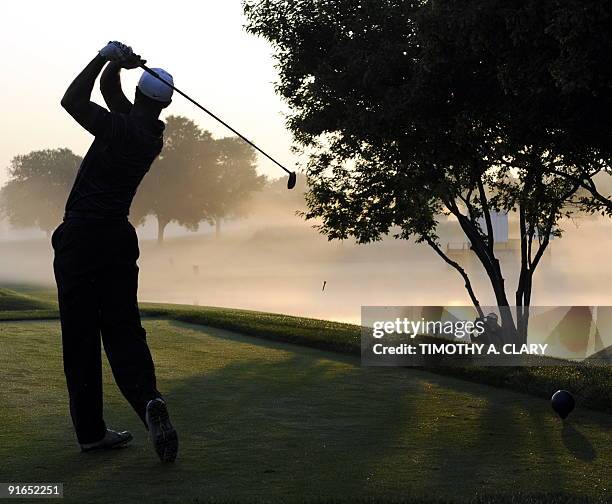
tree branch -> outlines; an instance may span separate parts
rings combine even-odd
[[[481,318],[484,318],[484,314],[478,300],[472,287],[470,279],[464,269],[455,261],[454,261],[444,253],[436,242],[431,238],[427,236],[422,236],[422,238],[444,261],[452,267],[457,270],[464,280],[466,290],[467,290],[471,300],[478,313]]]
[[[604,196],[598,191],[596,185],[591,177],[602,171],[598,170],[595,174],[589,176],[583,172],[581,177],[574,176],[562,171],[555,170],[551,170],[550,173],[556,174],[569,180],[589,191],[594,198],[610,210],[612,210],[612,202],[609,197]]]
[[[482,177],[479,177],[477,182],[478,186],[481,203],[483,209],[484,215],[487,231],[489,250],[492,257],[494,252],[494,237],[490,213],[490,209],[488,201],[482,180]]]

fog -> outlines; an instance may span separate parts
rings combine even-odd
[[[342,321],[359,322],[361,305],[470,305],[460,276],[426,246],[390,238],[374,244],[358,245],[351,242],[329,242],[295,214],[290,205],[265,204],[259,200],[248,218],[225,223],[221,237],[216,237],[213,228],[204,224],[197,233],[186,232],[174,224],[168,227],[165,244],[156,244],[154,219],[137,229],[140,239],[140,301],[167,302],[252,309]],[[608,260],[612,246],[612,225],[608,220],[584,218],[563,221],[564,237],[553,241],[536,274],[532,305],[612,305],[612,263]],[[4,223],[0,231],[0,283],[37,284],[53,286],[52,251],[46,234],[33,230],[13,230]],[[470,251],[454,252],[453,257],[463,263],[471,277],[481,304],[495,304],[491,290],[480,267]],[[509,296],[513,300],[518,260],[518,250],[499,251],[507,283]],[[442,243],[462,240],[457,223],[451,221],[443,223],[441,230]],[[517,231],[511,221],[510,238]]]

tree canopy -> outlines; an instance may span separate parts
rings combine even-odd
[[[590,198],[580,198],[580,204],[592,211],[612,212],[611,192],[607,190],[612,146],[609,140],[612,129],[612,39],[609,27],[612,20],[612,6],[609,2],[566,0],[533,0],[517,2],[474,0],[468,3],[451,0],[438,5],[435,26],[437,36],[455,46],[460,44],[466,47],[470,59],[479,63],[478,72],[471,74],[466,81],[470,85],[486,76],[487,88],[505,97],[503,108],[496,102],[496,118],[512,135],[522,135],[524,143],[535,136],[554,146],[554,152],[567,163],[555,163],[554,171],[578,183],[590,193]],[[483,95],[475,95],[468,105],[479,110],[486,101]]]
[[[172,221],[192,230],[197,230],[202,222],[215,224],[219,234],[222,219],[237,217],[246,211],[246,203],[251,193],[260,189],[266,179],[256,173],[256,155],[251,147],[234,137],[214,139],[210,132],[201,129],[194,121],[182,116],[169,116],[166,121],[164,148],[139,187],[131,211],[131,219],[136,223],[142,223],[149,214],[158,220],[158,242],[162,242],[166,226]]]
[[[218,152],[216,168],[212,176],[207,177],[207,182],[215,189],[209,196],[207,208],[208,218],[215,224],[217,234],[220,233],[222,219],[245,216],[252,193],[262,189],[266,182],[266,177],[258,175],[256,171],[256,153],[253,148],[237,137],[225,137],[216,141]]]
[[[48,233],[52,231],[63,218],[65,204],[73,182],[81,162],[82,158],[66,148],[33,151],[28,154],[15,156],[12,160],[9,169],[9,179],[0,193],[0,204],[1,212],[14,227],[37,227]]]
[[[210,186],[205,183],[209,173],[215,170],[218,154],[218,148],[210,132],[201,130],[191,119],[179,116],[169,116],[166,120],[163,150],[144,178],[137,192],[130,212],[132,221],[139,224],[149,215],[155,216],[158,224],[158,241],[162,243],[165,227],[173,221],[191,230],[197,230],[200,223],[208,218],[207,205],[212,193]]]
[[[507,313],[501,313],[505,330],[525,338],[533,275],[554,233],[560,235],[559,220],[573,211],[571,203],[580,183],[563,175],[589,166],[591,176],[604,168],[600,155],[584,143],[573,149],[568,149],[568,136],[540,123],[525,124],[530,105],[514,98],[500,79],[496,60],[484,49],[497,32],[509,9],[518,21],[537,14],[536,1],[526,14],[516,2],[493,2],[504,12],[500,15],[480,2],[452,2],[381,0],[266,0],[245,2],[247,29],[272,43],[279,73],[278,91],[292,109],[287,123],[299,145],[311,153],[307,169],[310,187],[306,217],[320,221],[319,229],[331,239],[353,236],[361,243],[377,240],[390,232],[398,238],[414,238],[428,245],[461,274],[473,303],[479,308],[479,300],[463,267],[446,254],[436,233],[440,215],[453,214],[488,276],[499,307],[509,306],[502,269],[496,253],[490,211],[517,211],[520,217],[521,267],[514,302],[520,308],[516,323]],[[519,50],[532,56],[539,50],[534,37]]]
[[[214,139],[210,132],[203,130],[192,120],[179,116],[169,116],[166,121],[163,150],[143,179],[132,204],[129,217],[135,225],[143,223],[148,216],[154,216],[158,224],[158,241],[162,243],[166,226],[172,221],[191,230],[197,230],[201,222],[215,224],[219,233],[222,220],[239,217],[246,214],[252,193],[263,188],[267,178],[256,173],[256,151],[236,137]],[[37,151],[14,157],[9,168],[9,180],[2,189],[0,207],[3,215],[16,227],[38,227],[50,233],[62,219],[66,201],[82,159],[67,149]]]

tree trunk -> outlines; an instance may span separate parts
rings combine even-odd
[[[505,281],[501,273],[501,269],[497,269],[494,275],[489,277],[493,288],[502,321],[502,329],[505,341],[509,343],[517,343],[518,334],[517,329],[510,305],[505,290]]]
[[[164,234],[165,228],[168,222],[162,219],[158,216],[157,219],[158,226],[157,241],[158,245],[162,245],[164,241]]]
[[[528,339],[528,328],[530,311],[531,297],[533,273],[531,270],[526,278],[523,296],[523,302],[520,311],[521,311],[520,324],[518,324],[518,334],[520,339],[519,343],[526,343]]]
[[[461,213],[456,206],[451,205],[446,207],[458,218],[459,224],[470,241],[472,245],[472,249],[484,268],[492,286],[499,310],[502,323],[502,329],[505,341],[510,342],[516,342],[517,335],[516,326],[512,314],[505,290],[505,282],[499,261],[495,256],[492,250],[483,238],[477,231],[470,219]]]
[[[216,217],[218,218],[215,218],[215,232],[216,238],[219,238],[221,235],[221,224],[222,220],[220,217]]]

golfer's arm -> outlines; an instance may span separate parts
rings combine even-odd
[[[91,95],[96,80],[102,69],[106,63],[106,59],[97,55],[83,70],[74,80],[67,89],[61,101],[62,107],[78,122],[87,129],[95,117],[96,112],[99,107],[91,102]]]
[[[114,112],[128,114],[132,108],[132,104],[122,91],[120,76],[121,67],[114,62],[110,62],[103,71],[100,81],[100,88],[104,99],[109,109]]]

